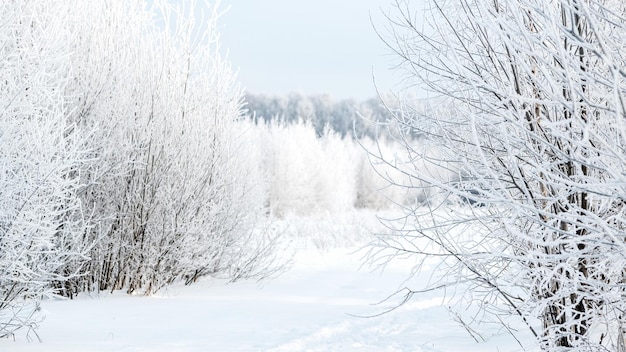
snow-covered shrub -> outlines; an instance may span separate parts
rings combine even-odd
[[[359,155],[365,154],[350,137],[342,137],[340,133],[334,131],[327,128],[319,140],[321,146],[323,158],[320,161],[320,173],[319,177],[318,190],[321,194],[320,201],[320,207],[325,210],[332,213],[349,211],[354,208],[357,195],[357,181],[358,165]]]
[[[88,143],[95,162],[84,164],[81,174],[87,184],[82,197],[94,225],[85,238],[88,243],[94,243],[89,254],[91,260],[82,270],[87,273],[75,281],[73,291],[125,289],[129,292],[151,293],[179,278],[192,282],[203,275],[227,275],[249,242],[254,219],[262,212],[263,196],[253,196],[256,182],[262,182],[248,170],[236,121],[240,115],[242,93],[227,62],[220,57],[216,27],[217,11],[210,6],[202,23],[196,22],[194,8],[174,7],[164,1],[155,1],[150,9],[142,0],[121,2],[93,1],[79,4],[69,9],[69,17],[78,19],[69,26],[71,30],[82,34],[72,50],[74,84],[69,89],[78,107],[74,118],[88,129],[98,128],[99,134]]]
[[[345,211],[353,208],[356,198],[356,175],[359,150],[351,138],[342,138],[339,134],[327,129],[322,136],[317,136],[314,127],[309,123],[304,122],[285,124],[276,121],[265,123],[259,121],[256,128],[263,131],[264,140],[262,142],[264,173],[269,176],[268,205],[272,214],[280,217],[290,214],[304,215],[317,213]]]
[[[291,212],[299,214],[314,212],[319,208],[319,198],[320,194],[317,190],[317,185],[320,181],[319,174],[319,163],[322,156],[322,151],[312,126],[303,123],[286,125],[276,124],[270,125],[270,135],[272,148],[268,166],[271,181],[269,204],[273,214],[280,216]]]
[[[248,142],[257,145],[255,159],[260,159],[263,173],[269,180],[267,187],[268,196],[267,205],[271,214],[281,217],[288,215],[314,215],[329,212],[343,212],[358,208],[385,209],[396,203],[405,206],[428,203],[438,195],[434,193],[432,187],[426,187],[408,172],[414,165],[399,144],[390,138],[374,141],[366,137],[358,141],[327,128],[319,136],[310,122],[284,123],[275,120],[268,122],[258,121],[250,127],[255,138],[247,138]],[[422,162],[420,172],[440,179],[444,183],[457,176],[454,170],[449,170],[433,163],[436,158],[436,149],[428,152],[432,157],[431,162]],[[381,162],[373,156],[381,152],[387,161],[393,159],[393,163]]]
[[[80,190],[80,176],[77,170],[81,160],[86,157],[74,124],[65,117],[71,110],[64,93],[69,68],[65,45],[72,35],[63,28],[62,21],[52,9],[58,8],[54,1],[11,1],[0,4],[0,137],[0,338],[22,327],[34,328],[36,324],[33,313],[37,308],[38,299],[55,293],[49,282],[65,280],[74,276],[75,272],[61,270],[62,264],[71,261],[82,262],[78,247],[72,244],[85,232],[86,226],[83,220],[78,194]],[[92,131],[85,130],[87,136]]]
[[[11,2],[0,5],[4,20],[0,26],[2,83],[0,141],[2,148],[0,214],[3,246],[15,249],[2,257],[8,276],[0,289],[6,289],[6,306],[18,298],[35,297],[48,288],[69,296],[84,290],[124,289],[149,293],[178,278],[191,282],[204,275],[262,276],[273,241],[270,234],[253,231],[255,221],[264,214],[264,178],[253,162],[239,123],[243,96],[228,62],[221,58],[216,27],[217,9],[206,3],[177,8],[166,1],[95,1],[74,2]],[[199,19],[195,6],[204,6],[206,18]]]

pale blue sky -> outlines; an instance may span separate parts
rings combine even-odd
[[[377,36],[370,21],[370,14],[377,27],[383,28],[384,20],[381,9],[388,10],[391,0],[221,0],[221,9],[229,9],[220,20],[222,48],[229,51],[229,57],[235,68],[239,68],[239,79],[243,86],[252,92],[281,94],[293,91],[300,91],[306,94],[328,93],[338,98],[356,97],[361,98],[373,97],[376,93],[372,77],[372,69],[380,89],[394,88],[394,82],[400,81],[389,69],[395,60]]]

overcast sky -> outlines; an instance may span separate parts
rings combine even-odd
[[[370,21],[370,14],[378,27],[383,25],[382,9],[387,10],[392,0],[221,0],[222,9],[229,9],[220,20],[223,49],[228,50],[230,59],[234,67],[239,69],[239,80],[248,91],[263,93],[284,93],[299,91],[307,94],[328,93],[338,98],[354,97],[359,98],[373,97],[376,93],[372,77],[372,71],[376,78],[378,86],[384,90],[392,87],[398,80],[389,69],[394,61],[388,50],[377,36]]]

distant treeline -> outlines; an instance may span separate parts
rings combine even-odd
[[[379,122],[386,122],[392,120],[389,107],[382,103],[378,97],[365,100],[347,99],[336,100],[328,95],[315,95],[307,96],[301,93],[291,93],[287,95],[276,95],[247,93],[245,97],[247,114],[250,118],[262,119],[266,122],[277,120],[287,123],[302,121],[313,125],[318,136],[323,135],[325,128],[329,128],[345,137],[346,135],[360,137],[368,136],[373,138],[377,135],[380,128]]]

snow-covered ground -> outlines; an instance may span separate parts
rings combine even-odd
[[[216,279],[206,279],[192,286],[174,285],[151,297],[131,296],[120,293],[85,296],[69,301],[47,301],[42,304],[42,312],[46,318],[36,333],[42,342],[31,332],[27,337],[25,331],[10,339],[0,340],[0,351],[282,351],[522,351],[513,338],[505,334],[494,337],[486,342],[476,343],[463,327],[454,322],[446,307],[449,303],[439,291],[417,296],[408,303],[386,314],[374,316],[395,305],[401,297],[379,304],[375,304],[403,286],[412,266],[411,262],[406,260],[393,263],[382,272],[362,266],[364,252],[354,246],[349,248],[303,249],[296,252],[292,268],[277,278],[260,284],[256,282],[237,282],[231,285]],[[412,281],[412,286],[429,276],[427,271]]]

